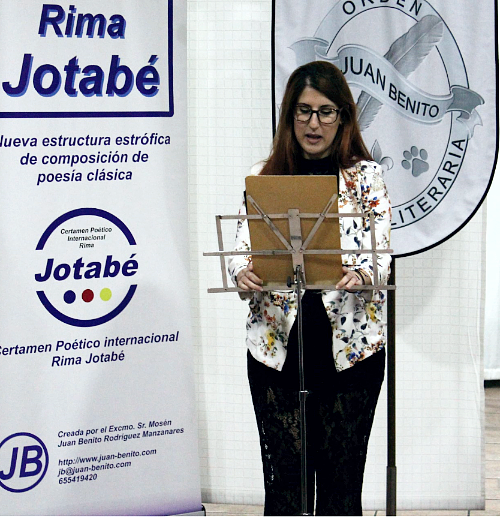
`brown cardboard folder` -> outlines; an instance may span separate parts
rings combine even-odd
[[[290,244],[289,218],[277,218],[272,215],[288,214],[289,209],[298,209],[301,215],[300,226],[303,242],[307,240],[308,235],[330,200],[338,191],[336,176],[250,176],[246,178],[247,210],[248,215],[259,214],[249,199],[249,195],[271,220]],[[307,286],[320,285],[335,285],[342,277],[341,254],[304,254],[304,267]],[[285,285],[288,277],[294,278],[294,267],[291,253],[284,255],[252,255],[255,273],[262,278],[266,286]],[[340,250],[340,238],[339,217],[324,218],[312,239],[307,245],[307,250]],[[263,219],[248,219],[252,251],[273,250],[283,250],[287,249],[270,227]],[[338,203],[336,198],[328,213],[338,213]],[[307,213],[307,217],[301,216]]]

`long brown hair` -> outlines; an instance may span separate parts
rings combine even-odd
[[[298,68],[292,73],[288,81],[281,106],[278,128],[274,138],[272,151],[260,174],[265,175],[293,175],[297,170],[298,160],[302,153],[302,149],[295,136],[293,113],[298,100],[306,86],[313,88],[335,103],[340,109],[341,122],[333,142],[330,155],[333,162],[344,169],[352,166],[361,159],[373,160],[363,141],[356,117],[356,105],[349,87],[341,71],[333,64],[323,61],[314,61]]]

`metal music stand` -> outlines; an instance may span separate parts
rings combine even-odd
[[[305,387],[302,324],[302,289],[336,290],[335,284],[341,278],[332,278],[324,282],[307,283],[309,269],[305,269],[305,256],[327,256],[331,259],[329,265],[331,271],[338,270],[342,254],[371,255],[375,281],[374,285],[356,286],[356,291],[367,290],[395,290],[395,285],[383,285],[378,283],[377,254],[394,253],[389,249],[376,249],[375,224],[373,213],[330,213],[331,208],[335,206],[337,201],[336,182],[335,191],[322,210],[314,213],[301,212],[299,208],[291,208],[285,213],[267,214],[250,193],[246,195],[248,209],[252,207],[256,214],[215,216],[219,250],[215,252],[204,252],[203,256],[218,256],[220,261],[223,288],[208,288],[209,293],[235,292],[244,293],[249,292],[236,287],[229,287],[227,279],[225,257],[239,255],[270,258],[286,256],[291,258],[289,273],[282,283],[273,282],[263,285],[263,291],[290,291],[293,284],[296,295],[297,308],[299,363],[299,389],[301,448],[301,501],[302,515],[308,515],[307,474],[307,450],[306,399],[309,392]],[[362,249],[344,250],[339,247],[334,249],[309,249],[308,247],[326,220],[345,218],[365,218],[370,219],[371,249]],[[260,226],[273,234],[281,244],[279,248],[242,251],[224,251],[221,220],[232,220],[262,221],[266,224]],[[315,222],[305,239],[302,233],[301,220],[315,218]],[[275,223],[281,220],[288,220],[289,236],[279,229]],[[265,269],[257,273],[264,281],[265,277]],[[249,179],[266,178],[257,176]],[[301,178],[299,175],[287,178]]]

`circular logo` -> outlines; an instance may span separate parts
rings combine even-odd
[[[43,479],[47,471],[49,463],[49,457],[47,449],[45,445],[40,438],[30,433],[16,433],[4,439],[0,444],[0,486],[5,489],[11,492],[26,492],[36,487]]]
[[[295,53],[297,66],[315,60],[329,60],[342,70],[357,102],[358,120],[364,139],[374,159],[381,165],[391,198],[393,209],[391,246],[397,255],[408,255],[432,247],[455,233],[470,218],[480,205],[490,184],[495,162],[494,152],[487,158],[470,142],[485,137],[485,132],[476,129],[484,124],[478,111],[485,102],[482,96],[471,89],[465,63],[457,42],[447,23],[428,1],[393,3],[379,3],[341,0],[336,2],[317,27],[314,36],[300,39],[287,46]],[[367,28],[374,28],[369,38],[365,37]]]
[[[90,327],[100,325],[113,319],[127,307],[135,293],[137,286],[134,280],[139,268],[136,253],[136,241],[129,229],[121,220],[109,212],[95,208],[80,208],[63,214],[50,224],[43,233],[36,247],[39,259],[37,272],[34,277],[37,285],[37,295],[46,310],[54,317],[67,324],[79,327]]]

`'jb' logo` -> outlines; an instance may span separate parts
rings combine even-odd
[[[0,444],[0,486],[11,492],[24,492],[32,489],[40,483],[47,471],[49,460],[48,452],[46,447],[40,439],[34,435],[29,433],[16,433],[3,440]]]

